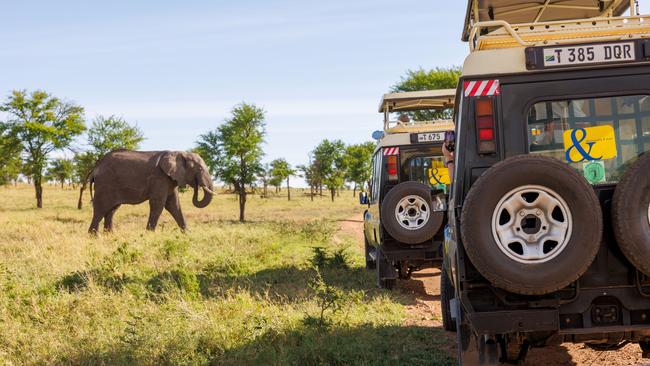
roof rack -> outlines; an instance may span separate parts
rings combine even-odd
[[[492,21],[504,21],[513,25],[534,23],[575,20],[581,19],[622,17],[629,8],[630,15],[634,16],[639,13],[637,0],[520,0],[516,1],[510,0],[468,0],[468,4],[462,38],[463,41],[468,41],[473,27],[479,22]]]
[[[542,45],[567,44],[585,41],[609,41],[650,37],[650,15],[636,16],[584,19],[522,24],[513,25],[502,20],[478,22],[473,25],[468,39],[471,51]]]
[[[394,121],[390,121],[390,113],[399,112],[411,112],[421,110],[445,110],[454,108],[456,93],[456,89],[443,89],[435,90],[384,94],[379,107],[379,112],[384,114],[384,130],[387,134],[396,133],[405,133],[424,132],[436,130],[444,131],[453,129],[453,122],[448,120],[412,121],[408,122]]]

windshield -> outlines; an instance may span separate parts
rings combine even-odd
[[[650,95],[633,95],[598,98],[558,100],[537,103],[530,108],[528,115],[529,152],[555,157],[567,162],[583,174],[591,184],[614,183],[619,180],[628,165],[644,152],[650,150]]]

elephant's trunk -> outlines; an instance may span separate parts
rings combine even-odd
[[[211,202],[213,197],[214,192],[210,189],[206,187],[200,186],[197,185],[194,189],[193,198],[192,196],[192,201],[195,207],[200,208],[204,208],[208,206]],[[200,188],[203,190],[204,195],[202,200],[198,200],[198,192]]]

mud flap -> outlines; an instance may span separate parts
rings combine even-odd
[[[380,246],[376,250],[376,263],[377,285],[379,288],[392,289],[395,285],[396,281],[398,277],[398,272],[393,263],[393,262],[388,260]]]
[[[477,335],[472,329],[463,311],[459,301],[455,301],[453,305],[456,305],[455,314],[456,312],[456,322],[461,325],[457,327],[458,365],[462,366],[479,365],[499,365],[499,350],[498,343],[492,339],[488,339],[484,336]]]

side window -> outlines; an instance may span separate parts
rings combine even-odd
[[[528,113],[528,133],[530,153],[551,156],[566,162],[584,175],[587,180],[593,184],[618,182],[627,166],[641,154],[650,150],[650,96],[642,95],[583,99],[575,99],[540,102],[532,106]]]
[[[379,198],[380,187],[381,181],[381,164],[382,160],[381,149],[374,155],[372,162],[373,168],[372,178],[371,197],[371,202],[376,202]]]

